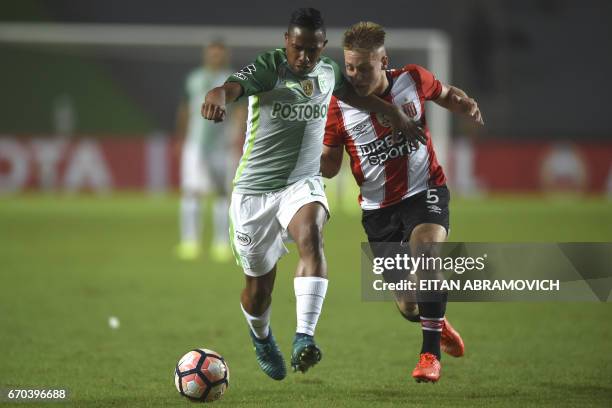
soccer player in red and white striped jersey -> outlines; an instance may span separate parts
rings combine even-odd
[[[334,98],[329,107],[321,166],[322,175],[331,179],[340,169],[344,149],[348,153],[352,172],[360,189],[359,202],[363,211],[362,222],[370,243],[387,242],[408,242],[412,253],[435,257],[435,247],[430,243],[445,242],[449,228],[449,194],[443,169],[437,161],[425,114],[425,101],[430,100],[452,112],[462,114],[483,125],[482,115],[475,101],[458,88],[441,83],[432,73],[420,66],[411,64],[399,69],[388,69],[388,59],[384,45],[385,31],[380,25],[369,22],[359,22],[345,32],[343,41],[346,75],[359,95],[374,94],[394,104],[414,120],[414,131],[410,134],[394,134],[384,116],[360,110]],[[396,293],[398,309],[407,320],[421,322],[423,341],[419,362],[411,375],[418,381],[436,382],[440,377],[440,349],[458,358],[464,354],[464,342],[445,317],[447,293],[442,291],[417,292],[416,299],[405,293]]]

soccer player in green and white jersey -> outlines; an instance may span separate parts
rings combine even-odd
[[[278,259],[288,252],[284,244],[289,238],[296,242],[300,258],[294,280],[296,300],[297,328],[293,343],[291,365],[295,371],[305,372],[321,359],[321,352],[313,337],[328,285],[326,260],[323,251],[322,228],[328,217],[328,206],[320,173],[320,160],[327,111],[332,94],[348,103],[386,116],[396,131],[415,137],[423,136],[420,129],[398,108],[374,96],[360,97],[343,77],[341,70],[335,62],[320,55],[327,42],[323,20],[318,9],[297,9],[291,17],[285,37],[285,48],[262,53],[254,62],[233,75],[223,85],[209,91],[202,107],[202,115],[209,120],[222,121],[225,116],[225,104],[249,96],[247,131],[243,154],[236,173],[230,209],[230,237],[237,260],[245,274],[246,284],[241,296],[241,306],[248,323],[258,362],[263,371],[273,379],[280,380],[286,376],[285,362],[270,329],[271,297]]]
[[[197,258],[201,252],[200,231],[201,210],[200,205],[203,197],[213,193],[216,195],[213,210],[213,237],[210,255],[212,259],[221,262],[232,258],[227,235],[228,226],[227,215],[232,175],[236,167],[236,160],[229,160],[231,148],[230,143],[237,127],[243,129],[242,125],[222,123],[214,123],[203,119],[200,113],[202,93],[216,86],[222,85],[231,73],[228,66],[229,52],[222,42],[212,42],[203,49],[203,64],[189,73],[185,85],[185,98],[178,109],[177,120],[177,134],[184,139],[182,146],[180,176],[181,180],[180,225],[180,242],[177,248],[177,255],[184,260],[192,260]]]

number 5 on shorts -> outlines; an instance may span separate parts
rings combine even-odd
[[[439,202],[439,197],[437,194],[437,190],[435,189],[428,189],[427,192],[427,197],[426,202],[429,204],[435,204]]]

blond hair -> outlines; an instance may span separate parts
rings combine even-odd
[[[343,39],[343,48],[347,50],[365,50],[372,51],[384,46],[385,34],[384,28],[380,25],[372,22],[358,22],[345,31]]]

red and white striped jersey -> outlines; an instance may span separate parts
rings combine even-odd
[[[443,170],[436,158],[425,116],[425,101],[436,99],[442,91],[442,86],[432,73],[420,66],[411,64],[400,69],[387,71],[389,86],[381,98],[402,107],[405,113],[416,121],[424,128],[427,139],[427,145],[409,143],[405,138],[395,142],[389,122],[383,115],[359,110],[333,97],[329,106],[324,144],[330,146],[344,146],[350,157],[351,169],[357,183],[360,187],[359,203],[363,209],[367,210],[380,208],[392,205],[406,198],[430,188],[446,184],[446,180]]]

